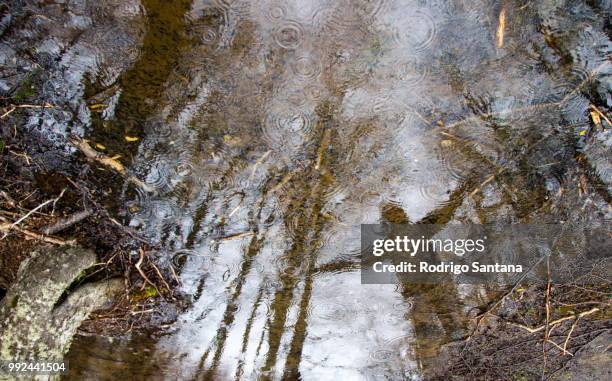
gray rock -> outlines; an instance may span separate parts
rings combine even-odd
[[[567,364],[567,365],[551,378],[554,381],[602,381],[612,379],[612,354],[609,349],[612,336],[609,332],[604,332],[577,352],[573,358]]]
[[[66,293],[85,271],[96,263],[96,257],[93,252],[80,248],[57,248],[46,251],[39,251],[23,262],[17,275],[17,280],[8,291],[0,306],[0,358],[6,360],[23,360],[58,361],[63,359],[78,328],[91,312],[108,304],[117,293],[122,290],[122,282],[117,279],[86,284]],[[4,380],[4,376],[0,374],[0,380]]]

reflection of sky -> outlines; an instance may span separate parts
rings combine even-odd
[[[317,265],[343,260],[355,261],[359,246],[359,223],[377,223],[381,203],[391,200],[404,207],[410,218],[419,219],[447,198],[447,191],[437,198],[423,192],[422,183],[430,189],[446,189],[454,186],[432,149],[433,139],[423,135],[423,122],[417,115],[427,79],[412,59],[409,49],[388,49],[384,56],[376,58],[364,41],[351,42],[350,31],[335,31],[317,23],[325,32],[321,34],[308,26],[308,7],[279,1],[288,13],[303,26],[298,56],[319,58],[321,68],[296,72],[288,70],[274,82],[275,92],[265,101],[268,114],[263,120],[263,135],[251,144],[267,144],[272,154],[253,171],[252,166],[236,172],[232,184],[226,184],[212,198],[202,226],[215,225],[219,215],[225,215],[232,234],[248,228],[249,209],[259,200],[262,184],[275,161],[290,163],[312,148],[309,135],[316,120],[315,110],[321,98],[308,98],[308,92],[302,91],[303,99],[292,99],[300,84],[319,85],[324,93],[314,93],[320,97],[331,97],[321,72],[343,81],[348,80],[349,87],[340,103],[338,134],[344,137],[355,135],[360,124],[368,120],[377,122],[375,130],[359,137],[352,142],[350,162],[340,162],[336,187],[330,195],[324,208],[334,218],[322,232],[323,244],[318,253]],[[221,352],[217,374],[221,377],[233,377],[240,365],[245,379],[259,374],[264,365],[268,348],[270,306],[279,285],[278,258],[287,251],[293,232],[278,221],[260,233],[265,242],[249,272],[240,274],[244,253],[252,237],[222,241],[217,250],[212,250],[211,238],[198,239],[183,269],[183,291],[192,296],[201,288],[201,294],[192,307],[180,317],[172,333],[158,344],[160,352],[172,353],[188,376],[205,356],[203,369],[211,368],[217,350]],[[314,277],[309,305],[307,335],[303,345],[300,372],[304,379],[374,379],[405,374],[416,365],[411,349],[411,325],[404,315],[410,310],[392,285],[361,285],[358,269],[353,271],[320,273]],[[235,152],[223,151],[200,164],[193,155],[178,148],[155,157],[160,161],[190,161],[191,176],[200,180],[182,209],[175,206],[184,217],[177,240],[185,244],[185,236],[194,225],[190,219],[207,195],[210,184],[220,179],[218,165],[230,160]],[[191,86],[198,93],[181,108],[171,134],[160,139],[174,147],[190,146],[195,133],[186,127],[198,120],[197,112],[216,88],[214,76],[205,82],[199,77]],[[305,280],[300,274],[287,315],[275,367],[267,375],[280,379],[292,339]],[[272,40],[279,21],[264,13],[264,6],[251,13],[265,44]],[[240,275],[244,283],[235,303],[238,308],[229,327],[223,320]],[[281,191],[266,197],[264,210],[282,212],[285,202]],[[335,67],[326,60],[335,48],[345,61]],[[324,12],[317,15],[317,21],[335,23],[342,18],[328,16]],[[360,75],[371,78],[360,84],[351,89],[350,81]],[[400,65],[402,77],[411,87],[398,82],[393,65]],[[238,191],[247,192],[242,202],[236,202],[231,196]],[[167,223],[154,217],[146,220],[148,226]],[[221,329],[228,330],[222,345],[217,340]],[[321,4],[308,3],[312,10],[320,11]],[[248,325],[250,329],[244,353],[243,342]],[[182,180],[178,171],[171,183],[178,184]],[[397,20],[397,14],[384,19],[388,23]],[[299,112],[292,115],[292,108],[297,102]],[[265,80],[265,69],[261,70],[259,80]],[[197,4],[193,14],[206,5]],[[346,20],[356,21],[352,13]],[[229,210],[236,212],[228,218]]]
[[[360,285],[360,272],[348,272],[337,274],[326,274],[317,278],[313,286],[312,313],[309,322],[309,334],[305,343],[301,369],[309,379],[327,379],[342,378],[360,380],[373,375],[390,374],[414,367],[413,359],[409,357],[387,361],[379,359],[377,355],[382,351],[391,349],[399,354],[401,350],[409,351],[411,341],[405,340],[393,348],[389,348],[388,344],[394,339],[411,335],[411,325],[404,317],[408,310],[401,295],[394,292],[395,285]]]
[[[242,7],[240,2],[196,1],[189,17],[193,23],[212,4],[223,9],[226,15],[216,50],[205,50],[214,67],[213,73],[201,73],[204,58],[190,52],[181,63],[187,73],[189,96],[167,96],[163,114],[168,128],[153,129],[141,147],[137,166],[154,186],[161,172],[166,178],[157,195],[142,196],[143,211],[134,216],[133,226],[145,226],[148,236],[176,249],[191,249],[181,276],[184,293],[195,296],[194,305],[178,319],[172,333],[160,341],[158,351],[172,354],[188,376],[205,356],[201,369],[208,369],[218,360],[218,378],[233,378],[240,366],[246,380],[262,372],[270,346],[269,322],[275,318],[270,306],[279,287],[279,272],[297,230],[310,232],[314,227],[282,219],[295,213],[292,197],[307,197],[317,184],[302,182],[300,170],[315,168],[318,139],[313,132],[320,121],[316,109],[326,100],[336,107],[333,123],[331,172],[334,177],[321,212],[326,218],[319,249],[298,253],[305,257],[293,291],[274,369],[266,375],[279,380],[289,351],[306,282],[306,263],[316,255],[316,266],[355,261],[359,248],[359,223],[378,223],[382,204],[399,205],[414,223],[444,204],[472,167],[472,163],[459,163],[440,150],[440,137],[431,131],[443,109],[449,116],[466,114],[464,94],[449,85],[450,60],[464,76],[456,86],[472,86],[499,97],[492,104],[492,112],[542,101],[534,84],[530,88],[508,78],[530,78],[539,85],[547,79],[535,75],[529,57],[524,64],[515,56],[503,69],[493,63],[502,52],[495,50],[488,1],[462,2],[462,7],[447,8],[439,2],[387,0],[380,8],[372,5],[377,2],[261,1]],[[303,379],[377,379],[407,377],[416,367],[409,307],[392,285],[360,285],[359,271],[323,271],[314,275],[300,368]],[[475,150],[495,165],[502,161],[491,129],[477,119],[453,130],[475,140]],[[252,21],[254,40],[237,59],[228,48],[241,32],[237,29],[240,16]],[[253,230],[264,241],[247,272],[241,270],[251,236],[218,241],[220,237]],[[280,178],[287,178],[287,186],[263,193],[264,186],[281,182]],[[297,178],[279,176],[279,169],[297,172]],[[261,90],[261,96],[249,96],[232,103],[240,95]],[[203,116],[208,113],[223,121],[221,127]],[[297,47],[289,51],[279,48],[279,31],[284,31],[280,45]],[[477,291],[463,287],[460,293],[466,295]],[[227,308],[233,297],[236,310]],[[150,201],[155,197],[167,200],[163,203]],[[317,67],[298,66],[310,62]],[[300,189],[290,188],[293,180]]]

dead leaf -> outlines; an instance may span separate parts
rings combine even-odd
[[[94,104],[89,106],[89,109],[93,111],[103,111],[106,107],[107,109],[108,105],[100,103],[96,104]]]
[[[601,126],[601,119],[598,113],[594,111],[591,111],[590,114],[594,124],[599,126],[600,124]]]
[[[503,47],[504,41],[504,37],[506,22],[506,9],[504,8],[503,7],[499,15],[499,19],[497,31],[497,47],[499,48]]]

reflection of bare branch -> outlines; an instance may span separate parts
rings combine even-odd
[[[249,178],[248,182],[250,183],[254,177],[257,169],[260,164],[267,158],[272,151],[273,150],[268,150],[262,157],[258,159],[254,165],[250,175]]]
[[[348,260],[344,260],[336,261],[332,262],[321,265],[314,269],[314,273],[340,272],[345,271],[356,270],[360,268],[360,262],[356,260],[346,259]]]
[[[514,114],[554,107],[559,107],[569,102],[571,98],[593,79],[606,65],[610,65],[608,61],[606,61],[588,73],[587,77],[567,94],[566,94],[564,98],[555,102],[546,102],[533,105],[529,105],[515,108],[511,108],[494,112],[490,112],[478,115],[470,116],[445,126],[447,128],[451,128],[459,126],[472,121],[476,121],[482,119],[500,117],[506,115]]]

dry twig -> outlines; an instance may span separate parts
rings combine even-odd
[[[141,247],[139,250],[139,259],[135,265],[135,267],[143,279],[144,279],[145,283],[149,283],[156,291],[158,295],[162,295],[161,294],[156,286],[146,275],[141,268],[142,264],[144,260],[145,253],[143,249]],[[143,287],[144,289],[144,285],[143,283]]]
[[[549,322],[549,326],[557,325],[562,322],[576,318],[581,318],[592,314],[601,310],[598,308],[593,308],[593,309],[583,312],[577,315],[568,316]],[[529,327],[521,324],[509,322],[510,325],[523,329],[531,333],[535,333],[540,331],[546,328],[546,325],[544,325],[534,328]]]
[[[88,159],[93,160],[117,172],[126,178],[130,182],[140,187],[148,193],[155,193],[155,190],[136,177],[130,175],[122,163],[118,162],[117,157],[110,157],[92,148],[85,140],[71,139],[71,143],[83,153]]]
[[[565,340],[563,347],[563,348],[565,351],[570,340],[572,334],[577,325],[578,321],[580,318],[581,317],[576,317],[576,318],[570,329],[568,334]]]
[[[18,105],[11,105],[9,110],[0,116],[0,119],[4,119],[17,109],[24,108],[40,109],[47,108],[55,108],[55,106],[48,103],[46,103],[43,105],[24,104]]]
[[[164,285],[169,292],[171,292],[171,289],[169,285],[164,278],[161,273],[157,266],[151,260],[151,264],[154,269]]]
[[[66,241],[56,238],[48,236],[43,235],[29,230],[14,226],[10,223],[4,223],[0,225],[0,232],[3,232],[5,234],[3,238],[7,236],[9,232],[13,230],[21,233],[25,235],[26,237],[43,241],[49,243],[62,246],[67,245],[72,245],[76,244],[74,240]]]
[[[0,240],[5,238],[10,230],[16,229],[18,225],[24,221],[30,216],[37,211],[47,205],[51,203],[56,203],[63,195],[66,189],[63,189],[59,196],[56,198],[47,200],[30,211],[16,221],[4,228],[5,229],[0,229],[4,231],[4,236]]]
[[[253,179],[255,175],[256,171],[258,167],[269,155],[272,151],[273,150],[268,150],[267,152],[263,154],[261,158],[258,159],[254,165],[251,173],[248,180],[248,183],[250,183]]]
[[[61,219],[52,225],[46,227],[42,229],[42,232],[47,235],[56,233],[66,229],[75,224],[85,219],[90,216],[93,212],[87,209],[76,213],[66,218]]]

